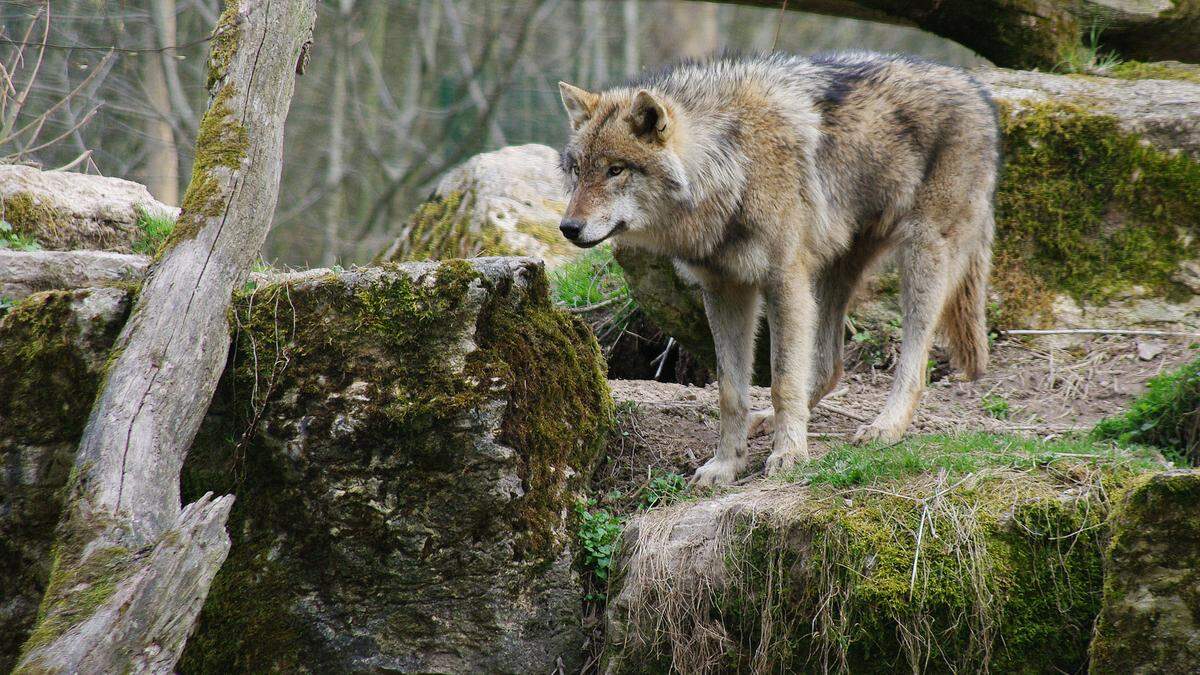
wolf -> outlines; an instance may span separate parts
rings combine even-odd
[[[774,438],[765,473],[784,472],[808,456],[807,431],[810,411],[841,377],[845,314],[863,273],[884,253],[895,253],[901,280],[902,342],[891,391],[879,415],[855,433],[857,442],[895,442],[905,433],[925,385],[928,353],[940,325],[955,366],[969,380],[981,376],[989,360],[984,307],[994,228],[993,199],[999,167],[999,137],[995,106],[982,86],[963,70],[906,57],[857,52],[806,57],[776,54],[686,62],[598,94],[559,82],[571,132],[560,158],[570,199],[560,224],[562,235],[579,247],[592,247],[608,239],[674,259],[677,270],[700,287],[716,351],[721,433],[715,454],[692,478],[701,485],[731,482],[746,466],[750,384],[756,328],[764,308],[769,328]]]

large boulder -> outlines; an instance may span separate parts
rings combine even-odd
[[[1081,672],[1086,670],[1093,623],[1101,607],[1104,549],[1111,496],[1158,466],[1152,457],[1079,442],[1045,442],[1009,436],[917,437],[885,450],[837,447],[784,480],[768,480],[633,515],[623,532],[608,592],[604,673],[674,672]],[[1145,634],[1127,633],[1127,647],[1143,643]],[[1183,661],[1161,661],[1177,666],[1151,672],[1182,672]]]
[[[1200,470],[1177,470],[1147,477],[1122,495],[1113,514],[1111,542],[1106,552],[1103,603],[1091,649],[1091,673],[1174,673],[1195,672],[1200,666],[1200,512]]]
[[[432,197],[418,208],[381,259],[392,261],[469,257],[479,255],[522,255],[541,258],[551,270],[581,253],[560,234],[558,227],[566,202],[557,151],[544,145],[528,144],[508,147],[477,155],[450,171],[440,180]]]
[[[542,264],[530,259],[497,258],[445,263],[393,264],[338,273],[322,270],[260,278],[255,289],[238,296],[234,308],[235,346],[221,385],[182,474],[184,500],[209,490],[238,496],[229,522],[232,550],[216,579],[179,667],[182,672],[275,671],[526,672],[578,666],[582,644],[581,593],[566,519],[601,449],[612,409],[597,344],[582,323],[550,306]],[[41,333],[75,335],[77,323],[110,337],[120,318],[94,319],[39,311],[37,303],[73,309],[76,298],[125,293],[117,289],[36,294],[16,306],[0,323],[0,355],[11,349],[15,358],[0,364],[0,404],[20,408],[1,411],[0,451],[6,470],[0,480],[0,525],[7,569],[22,576],[4,596],[2,668],[24,637],[44,584],[57,501],[98,379],[79,363],[103,363],[107,345],[61,339],[50,341],[65,357],[24,359],[43,343]]]
[[[129,253],[143,234],[137,223],[144,214],[174,219],[179,210],[155,200],[145,186],[127,180],[61,171],[44,171],[28,166],[0,164],[0,220],[6,221],[16,234],[33,240],[44,249],[57,250],[92,249]]]
[[[1185,80],[1132,80],[1086,76],[1067,76],[987,68],[974,71],[997,99],[1004,139],[1005,167],[996,197],[997,229],[992,280],[991,321],[999,328],[1042,327],[1146,326],[1200,329],[1200,132],[1200,84]],[[668,261],[617,247],[617,259],[631,280],[631,289],[648,316],[689,351],[702,357],[713,353],[702,304]]]

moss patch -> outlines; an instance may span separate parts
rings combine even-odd
[[[348,668],[327,635],[318,631],[306,605],[314,593],[374,638],[369,648],[388,653],[390,641],[428,639],[433,650],[469,612],[491,612],[483,591],[463,592],[461,584],[506,584],[519,577],[523,586],[534,586],[567,544],[564,516],[599,453],[611,408],[595,339],[576,321],[551,307],[540,267],[521,271],[530,286],[482,274],[469,262],[452,260],[411,275],[399,270],[268,285],[234,299],[235,351],[210,415],[188,459],[182,483],[185,501],[209,489],[239,495],[228,524],[234,546],[214,585],[179,668],[184,673]],[[465,615],[432,622],[423,613],[442,596],[459,598]],[[480,477],[513,469],[520,481],[511,497],[497,496],[498,487]],[[478,448],[497,423],[496,441],[512,449],[490,453]],[[350,615],[388,616],[384,625],[364,626]],[[465,354],[461,341],[472,336],[477,348]]]
[[[1141,62],[1132,60],[1122,62],[1110,68],[1105,72],[1106,76],[1123,79],[1158,79],[1186,81],[1200,84],[1200,66],[1175,62]]]
[[[473,195],[455,191],[444,198],[435,197],[417,207],[401,235],[404,241],[388,260],[395,262],[419,260],[465,258],[483,256],[521,255],[503,243],[500,231],[493,228],[478,229],[471,217]]]
[[[690,544],[667,523],[694,523],[686,505],[651,514],[635,526],[639,557],[663,547],[662,533],[673,531],[667,559],[636,568],[642,575],[662,562],[671,580],[638,578],[636,589],[651,589],[644,598],[620,587],[636,578],[627,557],[617,576],[621,612],[633,605],[647,607],[646,614],[617,615],[624,644],[610,646],[610,664],[619,664],[621,672],[640,672],[645,663],[687,672],[707,667],[730,672],[1078,672],[1086,667],[1093,622],[1099,610],[1103,575],[1102,554],[1110,495],[1154,467],[1149,457],[1083,441],[1048,443],[1011,437],[977,436],[909,439],[881,469],[865,471],[860,461],[871,449],[836,449],[794,478],[801,484],[748,490],[742,495],[723,495],[703,512],[716,521],[717,554],[724,564],[712,583],[686,578],[695,574]],[[696,596],[674,595],[673,587],[699,589]],[[633,541],[627,537],[622,555],[629,556]]]
[[[34,244],[47,240],[56,239],[70,226],[69,218],[52,207],[41,203],[31,193],[15,193],[0,199],[0,219],[11,226],[12,237]]]
[[[182,202],[180,216],[165,244],[158,248],[159,256],[180,242],[194,238],[210,218],[216,218],[223,214],[228,204],[221,198],[220,171],[230,172],[240,169],[249,145],[246,129],[234,116],[229,104],[235,93],[231,85],[226,84],[216,94],[213,101],[201,122],[196,144],[196,154],[193,164],[193,172]]]
[[[1091,670],[1098,673],[1187,672],[1200,660],[1200,530],[1200,517],[1195,506],[1200,502],[1200,471],[1169,471],[1139,480],[1118,500],[1111,519],[1112,537],[1106,553],[1103,607],[1091,647]]]
[[[1048,311],[1054,292],[1067,293],[1078,301],[1103,302],[1134,285],[1169,295],[1183,292],[1170,278],[1180,261],[1200,255],[1200,164],[1182,154],[1170,155],[1145,144],[1136,134],[1122,132],[1115,117],[1091,113],[1081,106],[1058,103],[1030,103],[1017,112],[1002,105],[1002,128],[1005,140],[1005,170],[996,195],[997,230],[993,282],[1004,300],[992,319],[1002,327],[1049,321]]]

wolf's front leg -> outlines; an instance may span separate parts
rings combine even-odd
[[[766,462],[766,473],[770,475],[791,469],[797,461],[808,459],[807,430],[815,332],[815,304],[811,279],[804,268],[794,268],[784,272],[767,289],[767,308],[771,334],[772,380],[772,399],[774,411],[774,438],[772,452]]]
[[[720,437],[715,456],[697,470],[693,478],[695,484],[703,486],[732,482],[747,463],[747,447],[749,388],[753,364],[755,330],[761,302],[759,292],[751,286],[727,286],[704,292],[704,302],[717,357],[720,415]]]

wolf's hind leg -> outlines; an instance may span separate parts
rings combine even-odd
[[[717,358],[720,416],[720,438],[715,456],[697,470],[693,478],[695,484],[703,486],[731,482],[747,463],[747,444],[749,401],[749,389],[753,365],[754,337],[761,301],[759,291],[749,286],[726,286],[717,291],[704,291],[704,301]]]
[[[823,397],[833,390],[843,373],[843,349],[845,333],[845,320],[848,307],[866,269],[878,256],[885,246],[883,240],[867,235],[859,235],[854,239],[849,249],[827,265],[817,277],[815,290],[818,322],[815,345],[809,408],[814,408]]]
[[[898,256],[901,278],[902,344],[891,390],[883,409],[874,421],[860,428],[855,435],[855,442],[881,441],[890,443],[899,440],[907,429],[926,383],[928,358],[933,338],[949,294],[952,279],[956,279],[944,239],[937,238],[933,240],[913,240],[903,244]]]

